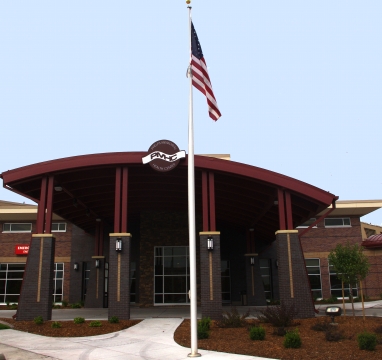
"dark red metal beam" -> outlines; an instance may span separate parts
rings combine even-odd
[[[48,178],[47,191],[46,206],[45,223],[45,227],[44,232],[48,234],[51,234],[52,217],[53,209],[53,201],[54,181],[54,177],[55,176],[51,175]]]
[[[46,203],[47,191],[47,186],[48,178],[44,176],[41,180],[41,187],[40,198],[38,204],[37,215],[36,230],[37,234],[42,234],[44,230],[45,216]]]
[[[209,172],[209,177],[208,181],[209,189],[209,213],[210,227],[210,231],[216,231],[216,219],[215,198],[215,189],[214,174],[213,172]]]
[[[209,231],[209,224],[208,217],[209,219],[208,199],[208,182],[207,173],[206,171],[202,171],[202,204],[203,224],[203,231]]]
[[[291,196],[289,191],[286,191],[284,192],[285,196],[285,207],[286,215],[287,229],[289,230],[293,230],[293,218],[292,207]]]
[[[286,226],[285,207],[284,194],[284,190],[279,188],[278,191],[278,202],[279,220],[279,225],[280,229],[278,230],[286,230]]]
[[[114,218],[114,232],[116,233],[120,233],[121,231],[121,223],[120,219],[121,213],[120,215],[121,203],[121,168],[117,166],[116,170],[115,183],[115,197]]]
[[[121,232],[123,233],[127,233],[128,219],[128,168],[123,166],[122,171],[122,191],[121,218]]]

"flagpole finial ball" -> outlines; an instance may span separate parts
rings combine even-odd
[[[186,0],[186,4],[190,4],[191,2],[191,0]]]

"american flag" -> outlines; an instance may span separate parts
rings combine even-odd
[[[219,119],[221,115],[215,97],[213,93],[212,87],[208,73],[207,66],[203,54],[202,49],[197,36],[193,23],[191,23],[191,61],[192,81],[192,85],[200,91],[206,96],[208,107],[209,112],[209,116],[215,121]]]

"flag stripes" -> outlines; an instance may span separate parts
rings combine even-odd
[[[213,92],[211,82],[209,76],[207,67],[197,35],[194,27],[191,22],[192,29],[191,34],[191,53],[192,51],[191,59],[192,85],[206,96],[208,106],[209,116],[215,121],[219,119],[221,115]]]

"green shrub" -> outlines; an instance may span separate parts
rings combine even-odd
[[[61,328],[62,326],[63,325],[59,322],[57,321],[53,321],[55,322],[52,322],[51,327],[54,328]]]
[[[67,300],[63,299],[62,302],[62,307],[67,307],[68,305],[69,304]]]
[[[85,319],[82,317],[78,317],[74,318],[74,323],[76,324],[80,324],[85,322]]]
[[[42,323],[44,322],[42,316],[38,316],[34,318],[34,323],[38,325],[44,324]]]
[[[73,303],[75,304],[71,304],[70,307],[73,308],[81,308],[81,306],[82,308],[81,303]]]
[[[344,336],[343,331],[339,330],[339,329],[332,325],[329,325],[325,332],[325,337],[327,341],[331,341],[334,342],[339,341],[344,338]]]
[[[223,318],[215,324],[220,327],[225,328],[233,328],[244,327],[246,324],[245,318],[249,317],[250,311],[248,308],[247,312],[242,315],[240,315],[235,307],[231,307],[231,311],[224,311],[223,314]]]
[[[201,324],[201,325],[205,327],[209,330],[210,330],[211,321],[210,317],[202,317],[202,319],[197,322]]]
[[[18,304],[14,303],[10,305],[11,310],[16,310],[18,308]]]
[[[265,336],[265,329],[261,326],[255,326],[250,329],[250,339],[253,340],[264,340]]]
[[[99,321],[95,320],[96,321],[91,321],[89,324],[90,327],[101,327],[102,325],[103,324]]]
[[[200,339],[206,339],[209,337],[209,333],[211,321],[212,320],[208,317],[203,317],[202,319],[198,321],[197,326],[197,338]]]
[[[273,306],[269,306],[264,310],[260,311],[261,315],[258,316],[258,319],[263,322],[269,323],[275,327],[287,327],[292,325],[294,319],[298,312],[293,302],[290,306],[284,304]]]
[[[7,325],[0,323],[0,330],[9,329],[11,328]]]
[[[375,348],[377,344],[377,336],[374,334],[366,332],[357,335],[357,337],[358,345],[361,350],[367,350],[371,351],[375,350]]]
[[[112,316],[108,321],[111,323],[119,323],[119,318],[116,316]]]
[[[301,340],[300,336],[297,329],[296,330],[287,332],[285,336],[284,342],[283,344],[285,348],[300,348],[302,343]]]

